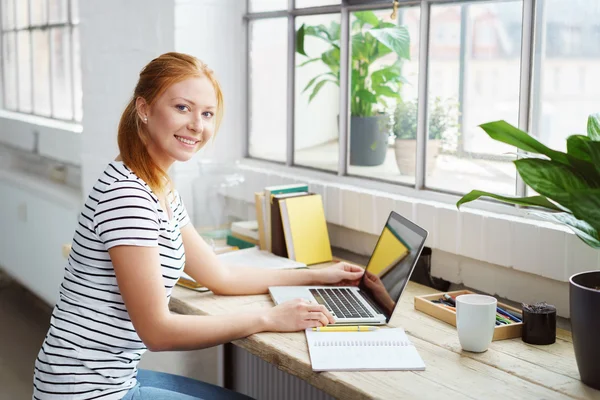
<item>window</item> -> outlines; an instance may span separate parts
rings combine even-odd
[[[490,139],[478,125],[502,119],[536,136],[550,146],[564,149],[566,136],[584,131],[588,114],[600,111],[600,100],[594,95],[600,91],[600,80],[595,73],[600,64],[600,3],[595,0],[464,0],[460,1],[428,0],[401,1],[396,14],[392,19],[392,0],[300,0],[282,1],[250,0],[250,11],[247,16],[250,33],[250,128],[249,132],[250,156],[345,176],[356,176],[428,190],[462,194],[474,188],[518,196],[527,192],[512,163],[517,156],[515,148]],[[281,24],[260,36],[253,34],[254,28],[276,18]],[[261,75],[254,73],[255,48],[263,48]],[[265,122],[259,126],[255,124],[259,108]],[[262,3],[271,7],[255,13]]]
[[[82,97],[78,16],[78,0],[0,0],[1,28],[1,38],[0,42],[2,50],[0,104],[3,109],[61,120],[80,122],[82,115]]]
[[[600,112],[600,76],[594,72],[600,69],[600,3],[595,0],[546,0],[537,4],[536,12],[541,23],[536,24],[533,66],[535,71],[532,86],[532,104],[531,133],[548,146],[566,151],[566,138],[574,133],[585,134],[588,114]]]

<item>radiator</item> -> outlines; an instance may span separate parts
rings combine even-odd
[[[233,389],[238,392],[245,394],[259,400],[332,400],[335,399],[322,391],[312,386],[303,380],[280,370],[275,366],[251,354],[245,350],[236,346],[232,346],[232,362],[235,367],[235,372],[232,378]]]

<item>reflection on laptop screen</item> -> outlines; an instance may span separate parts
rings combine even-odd
[[[376,304],[379,309],[386,317],[386,322],[388,322],[417,262],[427,236],[427,232],[413,223],[394,212],[392,212],[385,225],[367,266],[365,274],[360,283],[360,288],[369,299]]]

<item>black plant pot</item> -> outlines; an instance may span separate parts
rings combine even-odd
[[[573,344],[578,368],[582,382],[591,387],[600,390],[600,307],[600,271],[590,271],[577,274],[570,277],[570,312]]]
[[[523,324],[522,329],[522,340],[527,343],[538,345],[545,345],[554,344],[556,337],[556,308],[553,306],[544,304],[543,306],[533,305],[534,306],[523,305],[522,310],[522,320]]]

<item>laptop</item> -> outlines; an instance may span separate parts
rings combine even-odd
[[[303,298],[326,306],[335,319],[335,325],[384,325],[388,323],[416,265],[429,232],[410,221],[392,210],[383,228],[365,271],[358,286],[277,286],[269,288],[269,293],[276,305],[292,299]]]

